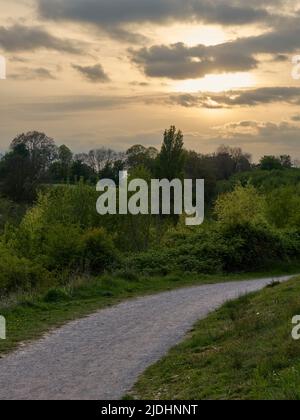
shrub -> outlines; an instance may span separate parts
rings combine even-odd
[[[44,302],[48,303],[52,303],[68,301],[70,298],[70,296],[64,289],[60,288],[53,288],[49,290],[44,297]]]
[[[124,268],[126,269],[121,269],[114,272],[114,277],[122,279],[133,282],[137,282],[139,279],[139,277],[137,273],[132,269],[128,269]]]
[[[259,194],[253,186],[249,185],[245,187],[238,185],[233,191],[222,195],[217,199],[215,207],[215,213],[218,219],[218,221],[224,225],[232,225],[250,223],[258,224],[265,223],[265,199],[263,195]]]
[[[37,264],[25,258],[20,258],[2,244],[0,244],[0,295],[5,295],[10,292],[18,290],[29,290],[38,286],[45,285],[50,282],[50,276],[49,272]]]
[[[81,235],[82,233],[80,228],[75,225],[68,225],[56,224],[46,228],[41,239],[40,250],[37,250],[37,254],[46,267],[52,270],[58,269],[61,270],[66,268],[72,270],[80,270],[80,257],[82,252]]]
[[[113,243],[112,238],[108,235],[104,229],[101,228],[97,229],[93,229],[89,230],[83,234],[81,240],[81,244],[82,254],[85,271],[89,271],[94,274],[98,274],[102,273],[107,269],[113,268],[114,265],[118,262],[119,258],[118,253]]]
[[[223,256],[223,264],[224,270],[228,272],[241,271],[249,271],[258,269],[269,268],[270,264],[280,261],[286,260],[289,256],[289,252],[285,245],[282,235],[278,232],[266,225],[255,225],[248,223],[241,224],[237,224],[234,226],[222,227],[223,232],[223,236],[227,243],[231,243],[233,251]]]
[[[243,272],[269,268],[273,263],[286,262],[300,257],[300,234],[294,231],[290,232],[280,232],[265,224],[258,225],[246,223],[226,225],[212,223],[204,225],[196,230],[188,230],[171,234],[163,246],[150,251],[129,257],[127,263],[128,267],[150,275],[165,275],[176,272],[212,274],[232,272]]]

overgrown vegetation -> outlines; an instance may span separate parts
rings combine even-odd
[[[285,400],[299,400],[300,396],[300,344],[292,339],[292,318],[299,313],[300,303],[300,284],[298,278],[285,284],[275,284],[258,293],[248,295],[227,304],[204,320],[200,321],[184,342],[175,348],[161,361],[146,371],[133,390],[132,396],[139,399],[178,400]]]
[[[182,133],[172,127],[165,132],[161,151],[137,145],[132,147],[123,155],[103,148],[75,156],[65,145],[57,148],[53,140],[41,133],[34,132],[20,135],[12,142],[11,149],[0,161],[0,187],[3,197],[0,201],[0,227],[2,231],[0,238],[0,295],[5,298],[13,292],[45,291],[54,287],[66,287],[74,277],[96,276],[123,270],[136,277],[145,276],[165,276],[174,273],[180,275],[220,274],[267,270],[275,265],[294,265],[300,258],[300,170],[292,167],[292,159],[287,156],[275,157],[265,156],[258,167],[252,164],[250,156],[237,149],[222,147],[213,155],[202,155],[184,150]],[[97,198],[94,181],[103,177],[111,177],[117,181],[119,169],[128,169],[131,178],[139,177],[149,181],[152,177],[170,179],[187,177],[193,179],[204,178],[206,182],[206,203],[207,217],[203,226],[187,228],[178,216],[108,216],[99,216],[95,209]]]

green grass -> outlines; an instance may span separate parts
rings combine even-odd
[[[300,315],[300,277],[293,280],[281,285],[276,284],[261,291],[228,303],[205,319],[199,322],[183,343],[171,350],[165,358],[147,370],[135,386],[129,398],[165,400],[257,400],[300,400],[300,342],[293,340],[291,336],[292,328],[292,318],[296,315]]]
[[[223,276],[194,276],[171,275],[165,277],[147,278],[138,279],[129,275],[126,279],[108,275],[92,279],[80,279],[64,289],[53,289],[45,295],[21,296],[16,299],[0,302],[0,315],[6,316],[7,324],[7,340],[0,340],[0,356],[18,347],[21,343],[41,337],[42,334],[67,322],[90,314],[98,310],[118,303],[123,300],[139,296],[146,295],[188,286],[263,277],[270,276],[270,273],[261,272],[262,273],[239,274]],[[274,276],[287,273],[287,268],[271,272]],[[290,268],[291,273],[299,272],[299,267]]]

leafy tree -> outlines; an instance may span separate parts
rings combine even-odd
[[[216,173],[214,165],[212,160],[207,156],[202,155],[197,153],[193,151],[185,151],[185,164],[184,168],[185,178],[190,179],[205,179],[205,191],[206,203],[210,203],[213,198],[216,186]]]
[[[44,177],[51,164],[57,157],[57,148],[55,144],[53,139],[47,136],[46,134],[35,131],[24,134],[18,135],[12,142],[10,147],[13,151],[17,146],[23,145],[29,153],[30,161],[32,168],[32,172],[34,177],[38,180]]]
[[[119,182],[119,172],[124,170],[125,168],[125,162],[122,160],[116,160],[118,161],[107,163],[106,165],[99,173],[99,178],[102,179],[109,179],[113,180],[118,186]]]
[[[283,168],[287,168],[288,169],[292,168],[292,159],[290,155],[281,155],[280,157],[280,161]]]
[[[281,160],[275,156],[264,156],[260,161],[260,168],[263,170],[271,171],[272,170],[279,170],[283,168]]]
[[[131,169],[138,168],[142,166],[151,172],[154,172],[155,165],[155,161],[158,155],[157,149],[153,147],[147,148],[141,145],[135,145],[127,150],[126,155],[126,160],[127,166]]]
[[[227,226],[236,225],[241,225],[246,223],[257,224],[263,224],[266,222],[265,213],[265,205],[266,207],[265,197],[259,194],[253,186],[249,185],[245,187],[238,185],[232,192],[221,195],[216,202],[215,211],[218,221]]]
[[[37,185],[37,180],[32,166],[29,152],[24,144],[19,144],[14,147],[12,151],[6,154],[2,160],[0,166],[1,192],[15,202],[29,202],[33,201],[36,195],[35,193]]]
[[[244,153],[241,148],[231,148],[223,145],[219,147],[216,153],[213,157],[213,160],[216,168],[217,178],[220,180],[227,180],[234,174],[239,172],[248,171],[251,169],[251,155]]]
[[[276,227],[280,229],[292,227],[300,229],[300,185],[297,186],[293,186],[291,185],[277,188],[272,191],[268,192],[267,197],[267,216],[269,221]]]
[[[51,179],[55,181],[65,181],[70,178],[71,174],[71,168],[73,157],[73,153],[67,146],[63,145],[58,148],[58,156],[57,161],[53,162],[51,165],[49,170],[50,172]]]
[[[70,171],[72,180],[76,182],[80,181],[81,179],[87,181],[96,182],[97,178],[97,174],[94,172],[92,168],[85,163],[84,163],[80,160],[76,160],[72,163]]]
[[[177,131],[175,126],[171,126],[170,129],[164,132],[164,138],[163,143],[160,154],[158,156],[158,163],[157,170],[159,178],[163,179],[164,177],[170,181],[177,178],[182,178],[184,173],[185,155],[183,147],[184,146],[183,139],[183,135],[181,131]]]

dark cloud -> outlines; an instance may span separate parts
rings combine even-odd
[[[257,121],[252,121],[232,122],[219,127],[215,127],[214,130],[218,132],[217,141],[224,140],[237,143],[264,143],[272,145],[279,145],[285,147],[299,148],[300,127],[299,126],[286,121],[275,122],[267,121]]]
[[[81,44],[72,40],[58,38],[52,35],[40,27],[30,27],[18,24],[8,27],[0,27],[0,47],[9,52],[32,51],[43,48],[53,50],[75,54],[80,54],[83,50]]]
[[[26,68],[24,67],[17,72],[19,73],[15,73],[9,76],[9,78],[17,80],[39,80],[43,81],[48,80],[56,80],[56,78],[49,69],[43,68],[44,67],[37,68],[31,69],[33,68]]]
[[[244,0],[50,0],[38,0],[38,10],[41,17],[49,19],[74,21],[96,25],[114,36],[116,35],[116,31],[123,31],[126,40],[136,40],[136,37],[128,30],[127,26],[131,24],[141,24],[149,22],[158,24],[162,24],[168,22],[196,22],[215,23],[225,25],[240,25],[258,22],[265,22],[271,19],[272,16],[266,7],[270,5],[270,1],[255,2],[246,4]],[[273,3],[281,3],[281,1],[274,0]],[[120,42],[124,39],[120,37]]]
[[[143,48],[137,51],[130,49],[129,52],[133,62],[142,68],[145,74],[150,77],[161,77],[178,80],[204,77],[206,74],[217,73],[246,71],[256,68],[258,62],[254,57],[234,48],[230,48],[208,47],[201,45],[194,47],[188,47],[182,43],[178,43],[168,46],[154,46],[150,48]]]
[[[201,45],[190,47],[182,43],[170,45],[159,45],[148,48],[142,48],[137,50],[129,49],[129,53],[131,60],[141,68],[147,76],[174,79],[181,79],[200,78],[208,74],[217,74],[227,72],[249,71],[257,67],[259,63],[258,58],[259,54],[269,54],[277,61],[286,61],[288,53],[296,53],[300,48],[300,30],[299,19],[291,18],[278,29],[269,31],[258,36],[239,38],[233,41],[213,46],[207,46]]]
[[[90,82],[95,83],[106,83],[110,81],[109,77],[108,76],[105,72],[101,64],[98,64],[90,66],[86,66],[76,65],[75,64],[71,66],[85,77],[84,78]]]
[[[296,122],[300,122],[300,114],[296,114],[292,116],[291,119],[292,121]]]
[[[273,57],[273,61],[279,63],[281,63],[289,61],[289,56],[285,54],[275,54]]]
[[[167,98],[160,98],[159,101],[174,105],[178,105],[189,108],[195,107],[212,109],[237,107],[246,106],[251,107],[265,104],[278,103],[286,103],[294,105],[300,105],[300,87],[272,87],[268,88],[262,88],[246,90],[237,90],[220,93],[179,94],[173,95]]]

